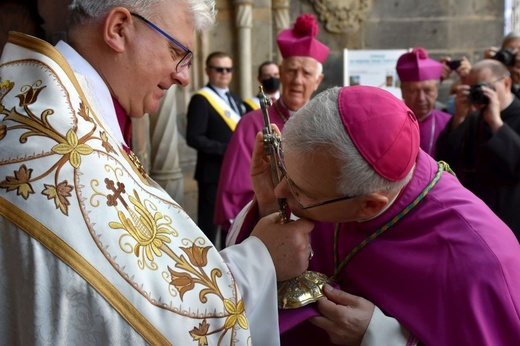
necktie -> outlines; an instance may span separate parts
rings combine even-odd
[[[231,108],[238,114],[240,114],[237,109],[229,91],[227,92],[226,93],[228,100],[228,102]]]

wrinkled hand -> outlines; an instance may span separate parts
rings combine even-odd
[[[266,216],[278,210],[278,203],[274,191],[275,187],[273,183],[269,157],[266,153],[263,143],[263,136],[261,132],[256,135],[252,157],[250,174],[252,185],[258,205],[260,213],[260,216]],[[273,124],[272,127],[274,132],[279,135],[280,132],[277,126]]]
[[[332,343],[339,345],[360,345],[362,341],[371,319],[375,308],[374,304],[365,299],[331,287],[330,285],[325,285],[324,290],[326,298],[322,298],[317,302],[319,312],[323,315],[310,318],[309,321],[327,332]]]
[[[295,277],[301,274],[308,268],[310,249],[310,233],[314,227],[314,223],[306,219],[300,219],[284,224],[280,224],[280,217],[278,211],[259,220],[251,235],[259,238],[266,246],[270,254],[276,269],[277,281],[283,281]]]

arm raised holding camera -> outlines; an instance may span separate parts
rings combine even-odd
[[[444,64],[443,72],[442,73],[441,80],[448,79],[451,74],[454,70],[464,84],[466,78],[470,71],[472,66],[470,62],[465,56],[460,59],[456,60],[452,60],[451,57],[445,57],[441,59],[440,58],[440,62]]]
[[[469,113],[471,109],[471,104],[468,99],[470,86],[466,84],[460,84],[457,88],[455,99],[455,112],[451,121],[451,125],[450,130],[453,131],[461,125],[464,121]]]
[[[484,120],[490,127],[493,133],[495,133],[502,127],[504,123],[502,119],[500,114],[501,110],[499,98],[496,89],[486,86],[482,86],[482,90],[483,94],[488,100],[487,104],[481,107],[480,111]]]
[[[496,91],[491,84],[481,82],[470,86],[464,84],[457,87],[457,93],[455,99],[455,112],[451,124],[451,130],[454,130],[463,123],[471,111],[478,111],[482,116],[484,121],[488,123],[492,131],[495,132],[504,124],[500,116],[500,102]]]

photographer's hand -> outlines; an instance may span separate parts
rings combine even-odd
[[[471,109],[471,105],[468,98],[470,86],[462,83],[457,88],[455,99],[455,113],[453,116],[451,123],[451,131],[455,130],[459,125],[463,123]]]
[[[465,57],[462,57],[460,66],[457,68],[456,72],[460,79],[463,84],[467,83],[466,82],[466,79],[469,74],[472,67],[472,65],[469,60]]]
[[[485,96],[489,99],[489,103],[482,110],[482,115],[485,122],[489,124],[493,133],[495,133],[499,128],[503,126],[503,121],[500,115],[500,104],[497,92],[489,87],[483,86],[482,89]]]
[[[484,50],[484,59],[491,59],[495,56],[496,52],[500,49],[498,47],[490,46]]]
[[[451,59],[450,57],[444,57],[440,59],[439,62],[443,64],[443,70],[440,78],[441,82],[450,77],[452,70],[447,63],[452,60]]]

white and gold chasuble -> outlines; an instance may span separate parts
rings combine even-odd
[[[67,343],[71,328],[76,328],[76,343],[211,345],[251,344],[251,335],[243,301],[231,272],[221,256],[180,206],[142,172],[122,148],[103,118],[98,102],[86,78],[75,74],[56,49],[44,42],[22,34],[12,33],[0,62],[0,226],[2,248],[0,255],[0,274],[15,278],[0,285],[0,335],[18,332],[9,330],[6,313],[20,314],[21,306],[11,306],[11,295],[26,294],[29,316],[17,316],[35,323],[27,329],[40,344]],[[47,306],[39,306],[37,299],[55,301]],[[21,260],[30,263],[26,267],[16,266]]]

